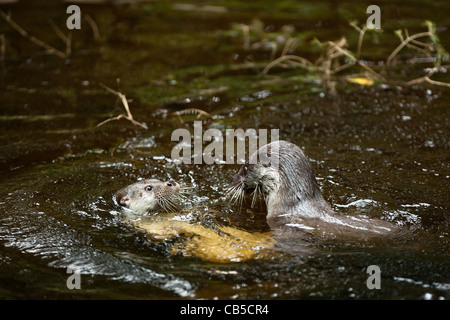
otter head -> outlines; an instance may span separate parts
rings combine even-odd
[[[299,147],[291,143],[284,141],[275,141],[260,148],[249,157],[249,162],[242,166],[237,175],[233,176],[229,192],[232,201],[242,201],[245,192],[249,192],[253,193],[252,205],[257,195],[261,193],[266,203],[268,212],[268,219],[272,215],[278,213],[282,213],[290,211],[300,204],[309,200],[318,201],[324,201],[319,188],[309,161]]]
[[[115,195],[115,199],[118,205],[129,209],[139,214],[145,214],[162,209],[166,211],[175,209],[176,207],[174,202],[177,198],[180,189],[180,185],[174,181],[162,182],[156,179],[145,179],[130,185],[118,191]]]
[[[247,163],[242,166],[237,174],[232,178],[230,192],[233,200],[242,200],[244,192],[253,195],[252,206],[256,198],[259,194],[263,195],[266,202],[270,197],[270,196],[276,193],[280,185],[280,177],[278,171],[273,168],[270,162],[264,162],[255,164]]]

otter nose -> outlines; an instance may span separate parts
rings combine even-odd
[[[231,178],[231,179],[229,183],[233,186],[233,185],[237,185],[242,183],[243,179],[241,175],[237,174],[235,175]]]
[[[172,187],[173,187],[177,185],[177,183],[173,181],[169,181],[168,183],[167,181],[167,186]]]

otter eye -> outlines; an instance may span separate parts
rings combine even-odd
[[[145,189],[147,191],[152,191],[153,189],[153,187],[151,186],[146,186]]]

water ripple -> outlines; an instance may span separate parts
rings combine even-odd
[[[64,223],[46,215],[33,213],[2,217],[0,221],[0,241],[4,247],[15,248],[28,255],[38,256],[43,260],[48,260],[47,265],[52,268],[70,268],[82,274],[109,276],[112,280],[136,283],[145,283],[176,294],[183,297],[194,295],[194,287],[187,281],[169,274],[161,274],[128,259],[119,258],[108,252],[95,248],[92,243],[92,238],[87,234],[74,229]]]

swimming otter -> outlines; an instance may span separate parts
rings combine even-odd
[[[125,222],[146,233],[148,238],[153,242],[170,240],[173,244],[171,254],[180,253],[186,256],[194,256],[208,261],[226,263],[230,262],[243,261],[250,259],[269,259],[279,254],[271,250],[273,246],[272,234],[268,232],[248,232],[231,227],[222,225],[212,221],[206,224],[203,218],[198,215],[194,210],[178,211],[175,202],[179,196],[179,192],[188,187],[182,187],[175,181],[162,182],[156,179],[145,179],[130,185],[116,192],[113,201],[122,208],[133,210],[128,214],[122,216]],[[158,214],[161,210],[166,212],[163,214]]]
[[[396,227],[390,223],[385,221],[358,216],[358,217],[340,215],[334,211],[324,199],[320,190],[309,161],[299,147],[289,142],[283,141],[275,141],[262,147],[251,155],[247,164],[243,165],[237,174],[232,179],[229,191],[232,200],[242,199],[244,192],[253,193],[253,201],[258,194],[262,194],[267,208],[267,221],[272,230],[284,233],[296,233],[301,232],[329,237],[341,235],[379,235],[394,232]]]
[[[161,209],[168,211],[176,208],[174,200],[175,201],[180,190],[180,185],[174,181],[162,182],[156,179],[145,179],[130,185],[118,191],[115,195],[115,201],[121,206],[131,210],[140,215],[145,215]]]

